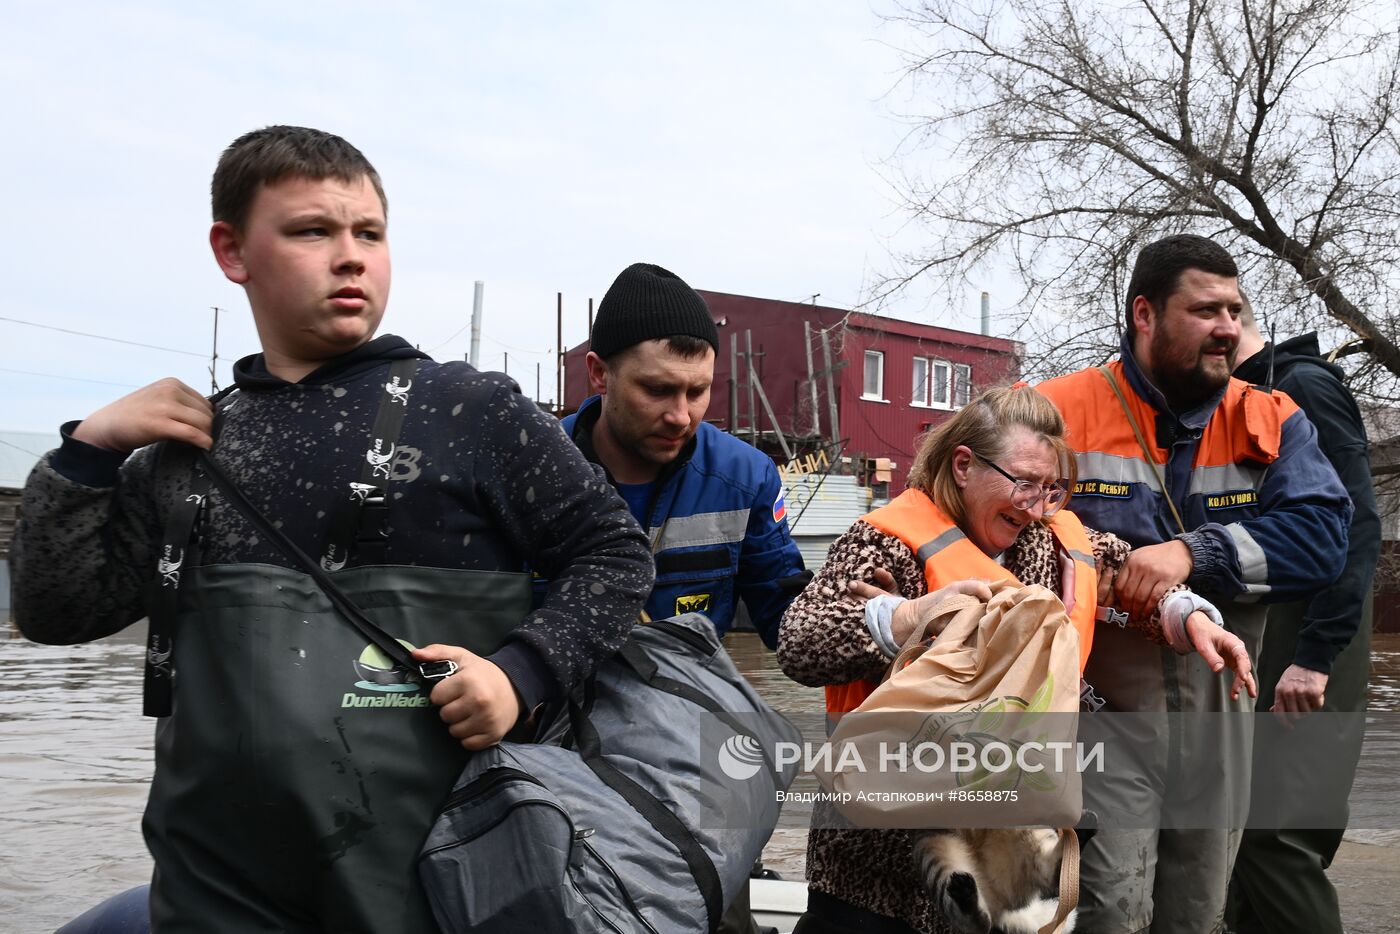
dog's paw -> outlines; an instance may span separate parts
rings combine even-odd
[[[1054,919],[1059,907],[1058,898],[1047,898],[1036,900],[1021,908],[1003,915],[998,921],[997,930],[1003,934],[1037,934],[1043,927]],[[1063,934],[1068,934],[1074,930],[1077,917],[1077,908],[1069,912],[1062,929]]]
[[[939,905],[954,934],[988,934],[991,930],[991,920],[980,905],[976,880],[972,875],[962,872],[947,873],[940,881],[937,892]]]

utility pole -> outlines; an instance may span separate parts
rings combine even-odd
[[[758,434],[757,411],[753,381],[754,368],[753,361],[752,335],[751,330],[745,330],[746,348],[745,356],[748,373],[747,385],[748,417],[751,445],[758,447]]]
[[[810,390],[811,416],[811,434],[820,438],[820,420],[818,406],[818,392],[814,370],[812,345],[811,322],[804,320],[804,342],[806,358],[807,380]],[[797,429],[794,424],[793,429],[795,433]]]
[[[822,343],[824,370],[827,392],[832,444],[840,444],[840,429],[834,379],[835,368],[833,366],[831,342],[828,330],[824,329],[820,331]]]
[[[211,380],[211,388],[213,393],[217,393],[219,390],[216,379],[216,369],[218,357],[217,349],[218,331],[218,315],[222,309],[215,306],[210,306],[213,313],[213,343],[209,369]]]
[[[468,361],[474,368],[478,367],[483,305],[484,282],[478,279],[474,284],[474,291],[473,308],[470,321],[470,349]]]
[[[729,432],[736,437],[738,436],[738,403],[737,399],[738,373],[737,333],[730,332],[730,364],[728,382],[728,410]]]

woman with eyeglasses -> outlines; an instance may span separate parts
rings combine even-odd
[[[985,392],[924,438],[916,455],[904,494],[858,521],[831,546],[826,563],[784,615],[776,657],[785,674],[803,684],[825,686],[829,715],[853,711],[874,689],[898,649],[948,596],[963,593],[990,599],[989,581],[1005,579],[1043,586],[1058,594],[1080,636],[1082,674],[1096,623],[1129,625],[1183,653],[1197,650],[1216,671],[1228,666],[1236,672],[1233,692],[1257,693],[1243,640],[1223,628],[1214,606],[1180,586],[1164,594],[1150,620],[1133,619],[1098,602],[1112,594],[1112,576],[1129,554],[1129,545],[1110,534],[1086,530],[1067,508],[1077,472],[1058,409],[1036,390],[1022,384]],[[946,931],[913,851],[917,832],[814,829],[808,843],[809,908],[796,930],[805,934],[854,929],[871,932]],[[1090,687],[1081,684],[1087,704],[1093,697]]]

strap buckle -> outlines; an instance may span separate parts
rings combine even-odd
[[[378,485],[353,481],[349,483],[350,501],[362,505],[371,503],[377,505],[383,504],[384,498],[384,489]]]
[[[419,677],[424,684],[434,684],[455,674],[459,669],[457,664],[450,660],[441,660],[422,663],[417,666]]]
[[[1130,618],[1128,612],[1105,606],[1106,607],[1100,607],[1096,615],[1099,620],[1103,622],[1119,626],[1121,628],[1126,628]]]
[[[1096,693],[1092,685],[1081,679],[1080,704],[1082,710],[1092,713],[1099,711],[1106,705],[1106,701]]]

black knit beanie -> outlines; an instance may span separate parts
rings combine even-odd
[[[643,341],[686,335],[708,342],[718,355],[718,330],[702,297],[674,273],[654,264],[636,263],[622,271],[601,300],[593,325],[589,348],[600,357],[606,359]]]

